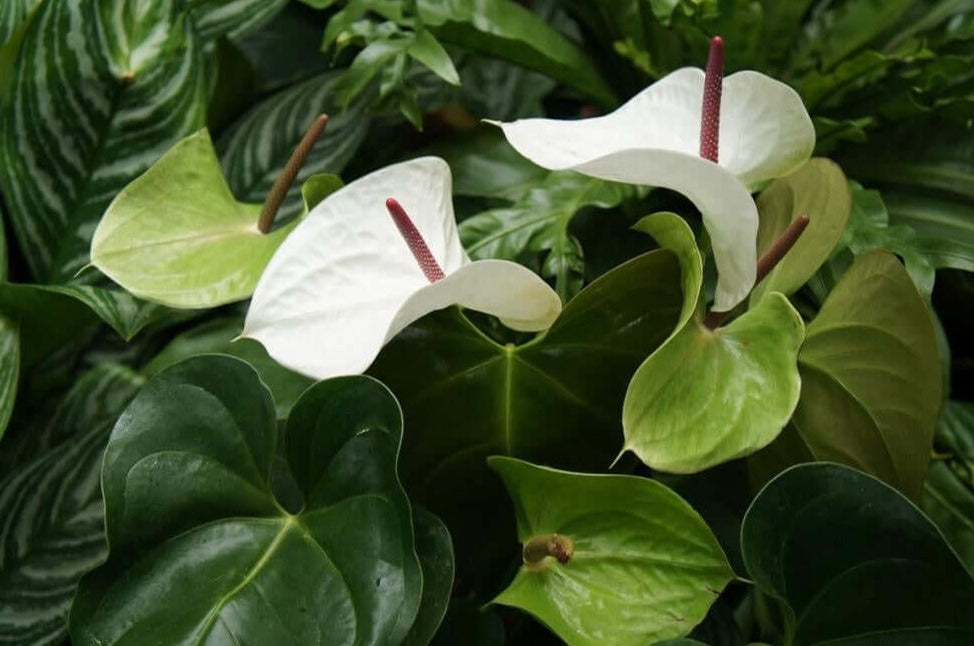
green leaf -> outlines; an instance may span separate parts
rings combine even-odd
[[[484,466],[486,455],[504,454],[571,469],[604,469],[616,454],[622,439],[619,417],[624,389],[637,365],[672,331],[683,301],[678,282],[679,262],[669,250],[657,250],[635,258],[597,279],[570,301],[548,332],[520,345],[495,341],[484,334],[455,308],[428,315],[400,334],[385,347],[369,371],[395,392],[410,423],[403,451],[403,477],[414,499],[441,517],[451,529],[457,548],[458,568],[482,571],[504,544],[490,540],[512,527],[496,480]],[[483,518],[492,518],[489,529],[484,527]]]
[[[846,178],[839,167],[828,159],[814,158],[790,175],[773,181],[761,194],[757,200],[760,219],[757,242],[758,255],[763,254],[794,220],[803,215],[809,216],[809,224],[794,246],[768,275],[752,292],[751,303],[757,303],[763,295],[775,291],[789,296],[810,279],[831,254],[843,236],[852,206],[852,199]]]
[[[882,482],[847,467],[833,464],[797,465],[777,477],[761,491],[746,514],[742,530],[743,555],[749,573],[759,590],[780,600],[785,606],[788,618],[786,643],[797,645],[835,643],[862,645],[969,644],[974,637],[974,582],[932,523],[904,497]]]
[[[19,330],[17,324],[7,317],[0,314],[0,441],[10,419],[16,399],[20,368],[20,351]]]
[[[403,422],[397,402],[381,384],[362,376],[327,380],[307,391],[293,409],[284,433],[284,454],[305,504],[292,514],[282,508],[271,491],[270,472],[277,444],[277,426],[271,397],[254,370],[236,358],[212,355],[190,359],[160,372],[148,382],[117,423],[107,447],[102,478],[110,554],[107,564],[83,579],[71,615],[71,634],[74,644],[142,644],[149,640],[170,643],[186,640],[249,643],[334,644],[397,644],[404,638],[417,613],[423,578],[414,547],[410,509],[395,472]]]
[[[331,114],[326,131],[315,145],[278,211],[276,222],[286,222],[302,213],[301,185],[314,175],[322,173],[340,174],[359,148],[369,128],[369,119],[356,104],[342,111],[333,95],[340,72],[328,72],[271,95],[238,120],[219,140],[217,146],[227,183],[235,196],[243,202],[262,203],[283,170],[293,150],[305,134],[309,125],[320,113]]]
[[[499,258],[515,260],[526,254],[540,257],[542,275],[554,278],[556,290],[565,302],[581,288],[584,267],[582,250],[579,241],[569,232],[569,226],[576,213],[583,207],[612,208],[640,193],[637,187],[600,180],[569,171],[550,173],[541,186],[530,190],[511,206],[488,210],[464,220],[459,227],[461,240],[471,258]]]
[[[690,322],[648,358],[635,373],[626,394],[623,416],[625,439],[624,450],[631,450],[646,464],[656,470],[678,473],[693,473],[751,453],[770,443],[787,423],[797,403],[801,385],[796,360],[804,335],[802,319],[782,294],[772,292],[747,312],[726,326],[712,331],[697,320]]]
[[[212,320],[180,334],[156,355],[141,371],[147,377],[151,377],[164,369],[190,357],[201,354],[227,354],[246,361],[258,374],[273,396],[277,418],[284,421],[302,393],[313,384],[313,380],[285,368],[272,359],[261,344],[249,339],[237,339],[243,328],[243,320],[237,317]]]
[[[230,38],[238,38],[255,30],[272,19],[287,4],[288,0],[192,0],[191,14],[198,32],[204,39],[211,40],[224,35]]]
[[[684,636],[701,620],[722,589],[734,576],[724,554],[706,523],[684,500],[663,485],[650,479],[630,476],[578,474],[537,466],[516,459],[492,456],[488,463],[502,478],[514,503],[520,542],[525,545],[555,535],[570,542],[567,562],[549,555],[523,564],[512,583],[493,601],[527,610],[567,642],[576,646],[605,644],[641,646],[659,640]]]
[[[859,256],[825,302],[815,319],[808,326],[805,343],[798,357],[803,391],[792,422],[815,459],[847,463],[882,479],[918,500],[927,469],[934,431],[943,396],[936,336],[928,308],[896,258],[887,252],[875,251]]]
[[[41,0],[7,0],[0,5],[0,47],[6,44],[26,19],[32,8],[38,4]]]
[[[91,263],[128,291],[142,298],[179,308],[204,308],[244,299],[250,296],[267,263],[280,244],[297,223],[297,219],[265,234],[256,228],[261,206],[237,202],[228,187],[208,134],[205,129],[179,142],[143,175],[126,187],[114,200],[92,236]],[[332,190],[340,186],[340,181],[334,178]]]
[[[448,53],[434,36],[429,31],[423,30],[416,33],[406,52],[413,58],[429,69],[446,82],[456,86],[460,85],[460,77]]]
[[[30,285],[5,283],[0,285],[0,310],[19,323],[21,334],[22,362],[27,365],[46,355],[100,320],[109,325],[125,340],[129,340],[145,326],[166,314],[163,307],[141,301],[122,291],[86,286],[67,287],[52,285]]]
[[[180,19],[182,2],[163,0],[144,6],[136,17],[112,0],[67,0],[41,3],[26,32],[0,114],[0,181],[15,234],[35,278],[41,282],[67,282],[87,261],[89,240],[94,225],[117,192],[151,165],[171,145],[203,124],[206,101],[206,85],[200,43],[191,21]],[[71,47],[52,47],[51,43],[73,43]]]
[[[944,408],[937,430],[935,441],[938,453],[929,470],[924,486],[923,509],[938,526],[969,569],[974,573],[974,404],[950,400]]]
[[[448,529],[436,516],[421,508],[414,508],[413,518],[417,552],[423,572],[423,592],[418,614],[404,642],[404,646],[425,646],[429,644],[441,623],[446,612],[454,581],[454,566],[452,542]]]
[[[17,466],[0,484],[0,543],[4,546],[0,555],[0,644],[36,644],[59,643],[66,635],[68,611],[80,577],[103,561],[106,553],[101,492],[98,479],[105,442],[118,414],[144,381],[128,369],[116,364],[100,364],[78,380],[58,406],[51,421],[65,440],[33,459]]]

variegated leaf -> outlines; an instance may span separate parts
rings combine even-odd
[[[198,33],[205,39],[210,39],[225,35],[232,37],[239,37],[256,29],[271,19],[287,4],[288,0],[194,0],[195,6],[192,11]]]
[[[19,374],[19,334],[17,324],[10,319],[0,314],[0,440],[2,438],[12,412],[16,396]]]

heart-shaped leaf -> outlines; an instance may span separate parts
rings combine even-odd
[[[174,143],[203,125],[207,90],[201,43],[192,21],[185,19],[183,1],[165,0],[146,4],[135,19],[120,19],[115,0],[64,0],[40,4],[24,35],[0,113],[0,182],[16,237],[35,278],[41,282],[66,282],[87,262],[90,234],[115,193],[145,170]],[[71,48],[52,48],[51,43],[72,43]]]
[[[80,577],[102,562],[106,553],[102,498],[98,476],[101,466],[104,446],[111,428],[122,409],[143,383],[143,379],[128,369],[116,364],[100,364],[80,378],[58,404],[49,422],[61,441],[52,448],[16,466],[0,484],[0,580],[0,644],[35,644],[60,643],[67,631],[68,611]]]
[[[639,366],[628,387],[623,408],[624,450],[630,450],[653,469],[678,473],[692,473],[752,452],[770,443],[786,424],[796,405],[800,384],[796,361],[805,330],[801,318],[783,295],[773,292],[740,317],[715,331],[705,327],[695,313],[702,281],[702,262],[689,227],[673,215],[656,214],[639,221],[637,228],[656,237],[658,242],[678,255],[681,261],[685,299],[679,323],[674,334]]]
[[[751,578],[761,591],[779,599],[786,609],[786,642],[798,646],[817,644],[970,644],[974,638],[974,581],[932,523],[902,495],[881,481],[847,467],[821,463],[795,466],[778,476],[761,491],[747,512],[742,529],[743,556]]]
[[[936,336],[928,308],[901,264],[890,252],[875,251],[859,256],[828,297],[815,319],[808,326],[807,337],[798,358],[802,381],[802,395],[792,422],[815,459],[837,461],[857,467],[890,483],[915,500],[919,499],[926,472],[943,391]]]
[[[2,439],[11,415],[16,397],[20,368],[20,351],[19,330],[17,324],[9,318],[0,313],[0,439]]]
[[[938,425],[935,441],[938,457],[932,463],[924,484],[923,509],[938,526],[969,569],[974,573],[974,479],[974,404],[967,402],[949,401],[945,407]]]
[[[404,642],[404,646],[424,646],[431,641],[442,621],[447,609],[454,583],[454,566],[452,542],[448,529],[436,516],[421,508],[413,508],[413,514],[416,548],[423,574],[423,592],[418,614]]]
[[[271,489],[270,476],[278,436],[272,398],[254,370],[236,358],[211,355],[190,359],[162,371],[149,381],[119,420],[109,442],[102,476],[110,556],[106,565],[82,580],[71,616],[71,635],[75,644],[143,644],[147,640],[169,643],[212,640],[242,643],[336,644],[397,644],[403,640],[418,611],[423,578],[414,546],[410,508],[395,471],[403,421],[396,401],[380,383],[364,376],[327,380],[308,390],[294,407],[285,428],[285,456],[304,505],[293,514],[281,507]]]
[[[529,611],[569,644],[636,646],[686,635],[703,617],[722,589],[734,576],[720,546],[705,522],[684,500],[657,481],[633,476],[578,474],[537,466],[519,460],[495,456],[489,459],[490,466],[501,476],[514,503],[519,539],[524,546],[525,562],[510,585],[493,601]],[[545,553],[546,542],[556,541],[557,556]]]
[[[236,202],[225,181],[208,133],[204,130],[179,142],[148,171],[124,189],[110,205],[92,237],[91,263],[134,295],[175,307],[188,308],[211,307],[249,297],[272,255],[298,222],[294,220],[265,234],[256,228],[261,206]],[[315,198],[341,187],[341,180],[331,175],[325,187],[315,184]]]
[[[512,522],[503,505],[503,494],[495,477],[483,466],[486,455],[505,454],[577,470],[605,468],[616,454],[622,438],[619,420],[623,389],[640,361],[671,333],[684,299],[679,287],[679,262],[669,250],[657,250],[638,257],[601,276],[570,301],[548,332],[520,345],[500,343],[485,335],[455,308],[429,315],[408,328],[387,345],[369,370],[396,393],[411,424],[403,450],[403,476],[412,497],[446,520],[457,546],[458,567],[469,577],[468,566],[483,572],[492,552],[504,549],[504,542],[487,538],[513,532]],[[490,527],[484,528],[483,518],[492,518]]]
[[[751,294],[751,302],[757,302],[764,295],[774,291],[789,295],[808,281],[829,257],[843,235],[852,205],[850,190],[846,179],[838,165],[825,158],[814,158],[805,163],[798,171],[773,181],[756,200],[760,217],[757,242],[758,254],[764,253],[795,219],[803,215],[809,216],[809,224],[793,247]]]

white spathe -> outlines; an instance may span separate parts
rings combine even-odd
[[[798,94],[787,85],[754,71],[741,71],[723,79],[720,119],[718,164],[699,157],[700,127],[705,75],[699,68],[682,68],[654,83],[615,111],[602,117],[577,120],[524,119],[509,123],[498,123],[513,148],[538,165],[553,170],[569,169],[606,180],[668,188],[686,195],[702,213],[704,224],[710,236],[718,273],[714,310],[727,311],[743,300],[752,288],[755,280],[758,213],[749,191],[767,180],[791,173],[810,157],[816,140],[813,124]]]
[[[520,331],[540,331],[549,327],[561,311],[561,299],[538,275],[516,263],[500,260],[471,261],[460,244],[454,216],[449,166],[439,158],[425,157],[385,167],[345,186],[319,203],[280,246],[257,284],[241,336],[259,340],[276,362],[315,379],[364,372],[385,344],[412,322],[433,311],[455,304],[498,316],[508,326]],[[407,212],[446,276],[430,284],[388,213],[385,201],[395,197]]]

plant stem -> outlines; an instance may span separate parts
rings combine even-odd
[[[755,286],[759,284],[778,264],[792,248],[806,228],[810,218],[806,215],[801,215],[793,221],[760,258],[757,263]],[[704,324],[710,329],[718,328],[731,311],[720,312],[710,311],[704,319]]]
[[[569,537],[557,534],[545,534],[534,537],[523,545],[522,555],[525,565],[532,569],[541,567],[546,557],[552,557],[562,564],[568,563],[574,554],[574,542]]]
[[[302,139],[292,153],[284,169],[275,182],[264,203],[258,221],[258,230],[265,234],[269,232],[273,223],[278,210],[292,184],[306,161],[314,145],[323,132],[328,122],[328,115],[322,114],[315,119]]]

